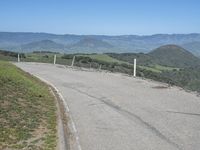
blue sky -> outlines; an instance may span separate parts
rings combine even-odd
[[[0,31],[25,32],[44,32],[62,34],[86,34],[117,35],[134,34],[145,35],[161,33],[193,33],[197,32],[200,33],[200,0],[0,0]]]

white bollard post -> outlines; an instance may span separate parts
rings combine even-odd
[[[134,71],[133,76],[136,77],[136,59],[134,59]]]
[[[90,64],[90,71],[91,69],[91,62]]]
[[[54,55],[54,66],[56,63],[56,55]]]
[[[20,62],[20,56],[18,52],[18,62]]]
[[[71,66],[72,68],[74,65],[75,60],[75,56],[74,55]]]
[[[99,66],[99,71],[101,71],[101,69],[102,65]]]

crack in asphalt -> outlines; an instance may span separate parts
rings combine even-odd
[[[167,143],[180,150],[182,150],[182,149],[179,145],[172,141],[163,134],[155,127],[151,125],[151,124],[147,122],[137,115],[133,113],[123,109],[119,106],[115,104],[110,100],[105,97],[100,97],[100,98],[87,93],[72,86],[67,86],[65,83],[65,87],[67,87],[72,89],[78,92],[87,96],[98,100],[102,102],[119,113],[124,116],[133,121],[137,120],[138,122],[139,123],[151,131],[151,132],[164,141],[168,142]]]
[[[135,119],[141,124],[145,127],[147,128],[153,133],[157,136],[171,145],[179,149],[180,150],[181,150],[180,146],[174,142],[173,142],[159,131],[159,130],[147,122],[142,119],[142,118],[137,115],[133,113],[123,109],[120,107],[116,105],[111,102],[103,100],[100,100],[109,106],[117,110],[119,113],[132,120],[135,121]]]
[[[185,115],[196,116],[200,117],[200,114],[194,113],[183,112],[173,111],[165,111],[169,113],[181,114]]]

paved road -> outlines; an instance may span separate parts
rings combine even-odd
[[[26,71],[43,78],[55,85],[59,89],[69,106],[70,111],[76,126],[79,138],[80,145],[82,150],[179,150],[200,150],[200,98],[193,94],[174,87],[172,88],[166,88],[161,84],[140,79],[136,79],[124,75],[101,72],[96,72],[82,71],[64,68],[61,66],[46,64],[22,63],[18,63],[17,65]]]

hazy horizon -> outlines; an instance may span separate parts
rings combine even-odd
[[[62,35],[70,35],[85,36],[146,36],[161,35],[183,35],[196,34],[200,34],[200,32],[196,32],[192,33],[193,32],[185,33],[161,33],[145,34],[83,34],[67,33],[61,33],[45,32],[39,32],[23,31],[0,31],[2,33],[30,33],[47,34]]]

